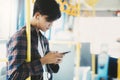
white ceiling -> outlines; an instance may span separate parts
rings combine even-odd
[[[96,5],[96,9],[101,10],[120,10],[120,0],[99,0],[99,1]]]
[[[120,10],[120,0],[98,0],[98,2],[95,6],[95,9],[98,10]],[[87,9],[86,5],[84,4],[83,3],[81,8],[83,9]],[[82,1],[83,1],[84,0],[82,0]]]

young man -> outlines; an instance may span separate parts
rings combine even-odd
[[[51,26],[53,22],[54,21],[59,18],[60,18],[61,14],[59,9],[59,5],[57,4],[55,0],[36,0],[35,4],[34,5],[33,17],[31,21],[31,62],[26,62],[27,52],[27,44],[26,31],[26,27],[24,27],[15,33],[10,39],[7,45],[7,54],[8,58],[7,69],[7,80],[24,80],[30,76],[32,80],[52,80],[52,73],[57,73],[59,69],[59,65],[58,65],[61,61],[62,57],[63,59],[63,54],[56,52],[49,51],[49,46],[48,42],[46,38],[40,31],[40,30],[44,32],[48,30]]]

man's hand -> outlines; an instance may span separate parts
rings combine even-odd
[[[46,53],[48,54],[46,55],[40,59],[40,60],[43,65],[46,64],[59,64],[62,60],[64,54],[63,54],[56,52],[48,52],[50,53]]]

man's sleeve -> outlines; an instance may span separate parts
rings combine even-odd
[[[37,75],[42,73],[40,72],[43,72],[42,66],[40,60],[41,59],[37,59],[31,62],[26,62],[27,55],[26,57],[27,51],[27,44],[26,37],[24,36],[18,36],[12,40],[11,41],[8,46],[8,56],[9,54],[8,59],[9,67],[9,71],[13,72],[17,70],[18,68],[22,70],[20,71],[27,71],[29,75]]]
[[[47,64],[48,70],[49,71],[51,71],[53,73],[57,73],[59,70],[59,65],[57,64]],[[50,51],[49,47],[49,43],[47,39],[45,37],[44,42],[45,40],[45,45],[47,45],[47,49],[46,53],[48,53]]]
[[[59,65],[57,64],[49,64],[47,65],[49,70],[53,73],[57,73],[59,70]]]

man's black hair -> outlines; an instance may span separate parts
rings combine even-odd
[[[33,17],[35,13],[38,12],[42,15],[47,15],[48,16],[47,21],[53,21],[59,18],[60,18],[61,14],[60,12],[59,5],[55,0],[36,0],[34,4]]]

